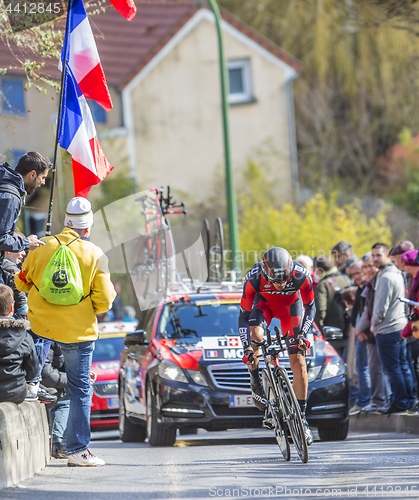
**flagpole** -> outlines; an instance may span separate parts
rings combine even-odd
[[[56,133],[54,152],[52,172],[51,186],[50,195],[48,215],[46,226],[46,236],[51,236],[52,216],[53,208],[53,204],[55,185],[56,173],[57,169],[56,165],[58,149],[58,140],[60,125],[62,106],[62,99],[64,84],[65,73],[66,63],[66,59],[64,58],[62,67],[61,82],[61,86],[59,102],[59,107],[57,120]]]
[[[67,60],[67,47],[68,41],[69,19],[69,13],[72,6],[72,0],[69,1],[67,14],[66,29],[62,52],[63,56],[61,80],[61,84],[58,115],[57,119],[56,134],[54,152],[52,174],[50,196],[48,214],[46,225],[46,236],[51,236],[52,216],[56,174],[57,169],[56,167],[58,148],[59,134],[61,118],[63,95],[64,83]]]

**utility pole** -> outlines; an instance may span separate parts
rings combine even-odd
[[[225,163],[226,185],[227,207],[230,245],[232,253],[232,260],[231,269],[239,271],[241,268],[238,261],[239,243],[237,208],[236,194],[234,179],[232,168],[229,131],[229,124],[228,115],[229,105],[227,97],[228,93],[227,85],[228,83],[228,76],[225,61],[222,31],[221,26],[221,14],[216,0],[208,0],[215,16],[219,48],[219,59],[221,87],[222,113]]]

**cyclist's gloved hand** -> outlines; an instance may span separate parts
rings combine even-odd
[[[245,349],[244,355],[242,359],[242,362],[246,364],[252,364],[255,358],[255,354],[253,350],[249,349],[247,349],[246,351]]]
[[[297,337],[298,344],[298,348],[304,352],[310,347],[311,343],[306,339],[302,336],[298,336],[300,337]]]

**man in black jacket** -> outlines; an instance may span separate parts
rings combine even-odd
[[[67,388],[68,384],[67,375],[65,371],[64,358],[59,344],[52,341],[42,372],[42,384],[48,388],[56,389],[57,402],[46,406],[52,440],[51,447],[51,455],[55,458],[67,458],[67,453],[65,443],[65,435],[67,427],[70,405]]]
[[[370,334],[366,338],[357,336],[355,351],[355,368],[358,381],[358,391],[356,397],[356,402],[349,412],[350,415],[354,415],[362,411],[369,411],[371,408],[370,400],[371,390],[371,384],[368,364],[367,343],[374,343],[374,337]],[[365,295],[363,294],[367,285],[367,278],[363,269],[363,260],[361,259],[354,262],[350,267],[350,276],[357,288],[354,303],[351,314],[351,324],[355,329],[357,320],[362,316],[365,306]],[[371,259],[371,254],[362,257],[367,261]]]
[[[46,178],[51,167],[51,163],[47,158],[36,152],[29,152],[22,156],[17,165],[15,170],[11,169],[6,163],[0,166],[0,260],[4,259],[4,251],[15,252],[32,250],[45,243],[39,240],[36,235],[31,235],[27,238],[13,235],[17,223],[21,208],[21,197],[27,194],[32,194],[36,189],[45,184]],[[0,283],[3,282],[1,275],[0,277]]]
[[[27,331],[30,327],[29,321],[23,320],[17,320],[13,318],[14,306],[13,308],[14,300],[13,293],[10,287],[0,283],[0,356],[1,360],[0,371],[0,402],[12,402],[19,404],[25,400],[26,394],[26,381],[34,378],[39,373],[39,363],[33,340]]]

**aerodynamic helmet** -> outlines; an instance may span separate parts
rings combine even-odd
[[[273,247],[265,252],[262,261],[262,272],[265,279],[270,283],[281,284],[285,283],[290,279],[294,264],[290,254],[286,249],[278,247]]]

